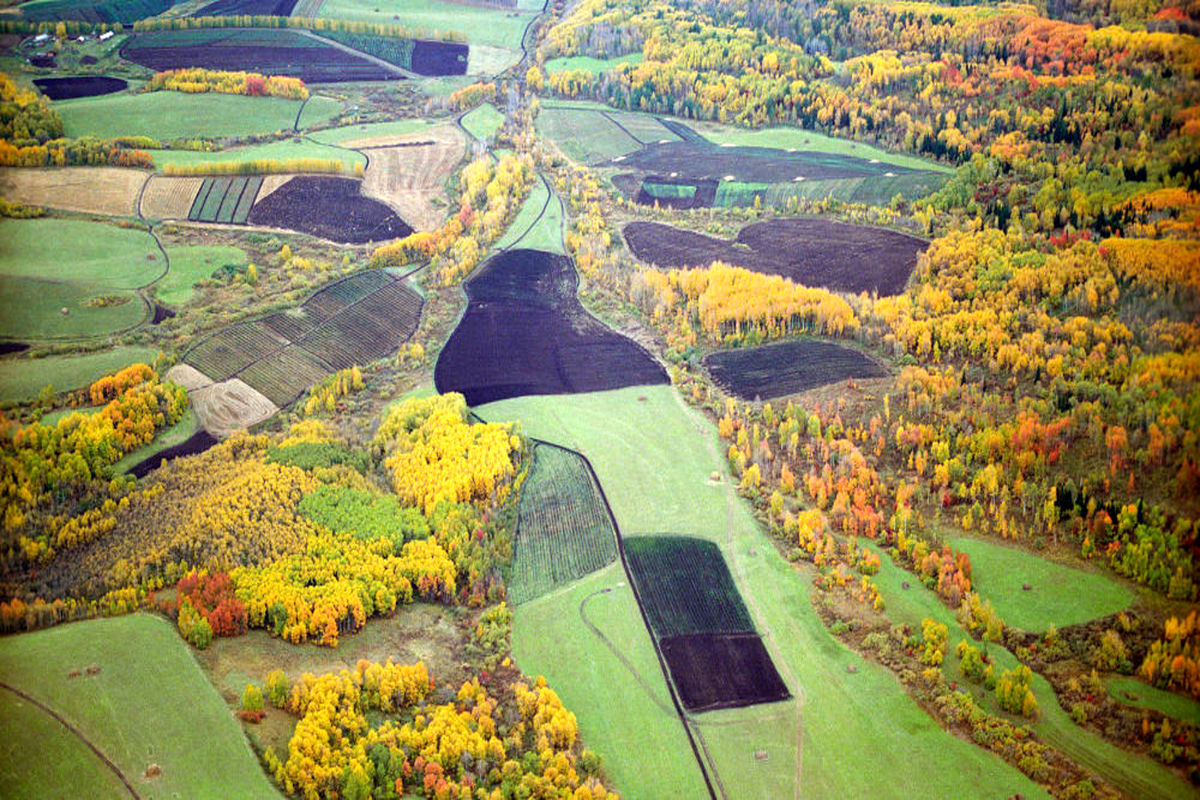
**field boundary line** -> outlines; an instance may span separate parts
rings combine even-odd
[[[356,49],[338,41],[326,38],[306,29],[292,29],[297,33],[307,38],[357,56],[396,75],[408,80],[417,80],[423,77],[416,73],[405,69],[385,60]]]
[[[586,607],[589,601],[602,594],[608,594],[613,591],[613,587],[607,587],[587,595],[578,606],[581,619],[593,634],[597,636],[631,674],[656,706],[668,713],[672,713],[672,707],[654,695],[653,689],[632,663],[592,621],[586,616]]]
[[[4,689],[30,703],[53,718],[84,744],[117,776],[133,798],[140,800],[140,795],[117,765],[109,758],[79,730],[53,709],[21,690],[4,682],[0,682],[0,689]]]

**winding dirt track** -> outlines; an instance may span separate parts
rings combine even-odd
[[[121,770],[93,743],[81,732],[54,710],[21,690],[6,683],[0,681],[0,688],[8,691],[36,707],[50,716],[62,725],[92,751],[119,779],[134,799],[141,797]]]

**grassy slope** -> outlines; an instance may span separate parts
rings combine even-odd
[[[159,139],[199,136],[214,138],[241,136],[293,130],[301,101],[269,97],[258,98],[218,94],[185,94],[177,92],[161,91],[136,95],[120,94],[60,102],[54,106],[63,119],[66,136],[72,137],[85,136],[112,137],[127,135],[144,135]]]
[[[168,273],[154,285],[155,295],[161,302],[173,305],[185,303],[191,296],[198,281],[209,278],[216,269],[228,264],[243,265],[249,260],[245,252],[238,247],[214,245],[213,246],[167,247],[170,266]]]
[[[462,117],[461,124],[472,136],[482,141],[488,141],[494,136],[501,126],[505,117],[490,104],[483,104]]]
[[[422,120],[407,119],[397,121],[378,123],[367,123],[322,130],[311,133],[307,137],[324,144],[338,145],[348,141],[384,136],[403,135],[423,131],[438,123]]]
[[[54,709],[94,742],[126,775],[144,798],[184,796],[257,797],[277,796],[227,707],[204,677],[188,649],[167,621],[150,615],[136,615],[77,623],[0,639],[0,672],[6,680]],[[68,679],[68,671],[95,663],[103,669],[99,675]],[[147,780],[141,774],[151,762],[162,767],[162,776]]]
[[[390,25],[403,25],[435,30],[462,32],[470,44],[486,44],[519,50],[524,30],[533,12],[515,13],[507,10],[483,8],[434,0],[377,0],[371,3],[363,3],[356,0],[326,0],[318,12],[317,17],[358,21]]]
[[[545,63],[545,68],[548,73],[552,73],[581,70],[596,75],[626,63],[633,64],[638,64],[642,62],[643,56],[641,52],[605,59],[601,59],[588,56],[581,56],[566,58],[558,58],[550,60]]]
[[[671,388],[658,385],[585,395],[519,398],[483,406],[479,413],[487,419],[519,419],[528,434],[577,448],[591,460],[624,535],[672,532],[703,536],[718,542],[744,597],[788,686],[803,700],[800,782],[803,796],[887,797],[898,786],[921,786],[924,797],[975,796],[982,784],[991,796],[1041,796],[1040,789],[997,758],[944,732],[906,695],[888,672],[866,663],[830,636],[809,604],[806,579],[785,562],[755,524],[743,502],[733,497],[711,425],[682,406]],[[726,788],[752,796],[775,796],[779,786],[793,786],[796,780],[796,741],[760,736],[763,724],[779,733],[798,725],[795,704],[777,704],[721,712],[722,716],[698,715],[702,731]],[[583,718],[608,702],[603,693],[583,693],[572,709]],[[771,756],[751,769],[755,753],[766,744]],[[516,637],[538,634],[527,630],[518,614]],[[709,473],[716,469],[726,476],[719,484],[709,483]],[[904,736],[904,748],[894,747],[898,731]],[[625,754],[600,751],[611,761]],[[855,675],[845,672],[851,662],[859,668]],[[625,747],[636,752],[642,741]]]
[[[76,737],[68,732],[57,720],[31,703],[7,691],[0,691],[0,797],[41,797],[52,785],[57,797],[128,798],[128,792],[115,774]]]
[[[1135,756],[1076,726],[1059,704],[1049,683],[1039,675],[1035,675],[1033,687],[1043,717],[1031,727],[1048,743],[1058,748],[1078,762],[1098,773],[1130,795],[1145,798],[1185,797],[1189,791],[1185,783],[1160,765],[1145,758]],[[919,630],[922,618],[930,617],[948,626],[949,634],[944,671],[952,679],[961,675],[955,650],[966,635],[958,625],[954,614],[944,606],[934,593],[926,589],[909,574],[893,566],[888,556],[880,553],[885,567],[873,579],[886,600],[889,618],[898,623],[906,623]],[[996,675],[1017,665],[1016,657],[999,645],[989,644],[986,651],[994,659]],[[977,687],[974,692],[978,701],[995,714],[998,710],[992,697]],[[910,582],[910,589],[902,589],[902,581]],[[869,548],[879,551],[872,543],[862,542]]]
[[[1182,719],[1200,727],[1200,703],[1187,697],[1151,686],[1133,677],[1119,676],[1111,676],[1106,681],[1108,692],[1115,699],[1124,704],[1139,708],[1151,708],[1176,719]]]
[[[11,278],[0,275],[0,307],[6,310],[0,317],[0,336],[33,340],[64,338],[87,338],[115,333],[134,327],[148,318],[149,311],[136,292],[89,287],[78,284],[52,282],[21,277]],[[121,299],[120,304],[101,307],[88,304],[99,296],[113,296]],[[64,308],[69,310],[66,316],[60,312]]]
[[[95,285],[113,289],[131,289],[150,283],[166,268],[152,236],[143,231],[86,221],[47,219],[0,220],[0,238],[5,244],[0,250],[0,274]]]
[[[1102,575],[1061,565],[1015,548],[971,538],[953,538],[946,541],[952,548],[968,553],[972,561],[975,588],[985,597],[991,600],[1006,623],[1026,631],[1043,632],[1052,624],[1060,628],[1115,613],[1128,607],[1136,597],[1131,591]],[[1024,592],[1022,585],[1029,583],[1032,590]]]
[[[853,156],[869,160],[878,159],[881,163],[917,169],[935,170],[949,174],[954,171],[944,165],[911,156],[890,152],[851,140],[832,137],[800,128],[790,127],[769,128],[753,130],[714,123],[688,120],[683,122],[714,143],[747,146],[772,147]]]
[[[580,104],[567,105],[556,103],[551,106],[545,106],[536,119],[535,126],[539,134],[551,139],[570,158],[585,163],[592,163],[625,155],[641,149],[642,145],[610,119],[596,112],[597,106],[590,107]]]
[[[188,166],[245,162],[255,160],[318,159],[325,160],[337,160],[342,162],[344,171],[351,172],[356,164],[366,165],[365,157],[354,152],[304,140],[298,141],[290,139],[258,145],[254,145],[215,152],[204,152],[173,150],[150,151],[156,167],[161,171],[168,165]]]
[[[17,402],[33,399],[43,387],[49,384],[54,386],[56,391],[72,390],[89,384],[98,378],[116,371],[135,362],[152,363],[157,354],[156,348],[136,346],[115,348],[99,352],[75,356],[54,356],[37,359],[14,358],[0,361],[0,403]]]
[[[555,193],[551,191],[543,179],[538,180],[517,216],[504,235],[495,245],[495,249],[520,248],[544,250],[565,255],[566,251],[563,242],[563,210],[561,201]]]
[[[680,797],[704,797],[706,790],[683,729],[674,710],[651,641],[639,615],[620,563],[613,564],[563,589],[514,608],[513,647],[518,665],[528,674],[542,674],[577,717],[585,745],[603,757],[605,769],[625,798]],[[579,605],[588,595],[608,587],[613,591],[594,597],[586,606],[587,617],[618,648],[639,674],[641,682],[581,620]]]

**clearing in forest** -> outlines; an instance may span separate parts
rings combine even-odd
[[[845,380],[888,377],[889,372],[876,361],[855,349],[832,343],[804,339],[753,347],[714,352],[704,358],[703,363],[718,384],[728,392],[746,400],[777,398]]]

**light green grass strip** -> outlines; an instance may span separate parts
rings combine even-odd
[[[0,274],[93,285],[115,289],[131,289],[148,284],[164,271],[166,266],[152,236],[145,231],[86,221],[44,218],[24,220],[0,219]]]
[[[566,254],[563,238],[563,209],[561,201],[548,187],[543,178],[539,177],[513,223],[493,247],[497,250],[515,248],[544,250],[562,255]]]
[[[778,127],[753,130],[703,121],[683,121],[714,144],[729,144],[739,146],[767,147],[853,156],[867,160],[876,159],[881,163],[916,169],[930,170],[952,174],[954,170],[947,166],[915,157],[886,151],[869,145],[846,139],[836,138],[796,127]]]
[[[339,145],[355,140],[386,136],[397,136],[424,131],[440,123],[424,120],[410,119],[388,122],[359,124],[317,131],[308,134],[307,137],[324,144]]]
[[[1151,686],[1133,677],[1119,676],[1112,676],[1106,679],[1106,684],[1109,694],[1119,702],[1133,707],[1154,709],[1173,718],[1183,720],[1200,727],[1200,703],[1189,698]]]
[[[1123,610],[1134,602],[1134,593],[1107,577],[1097,573],[1065,566],[1016,548],[971,538],[948,538],[946,542],[954,549],[966,552],[971,560],[973,571],[973,587],[992,602],[1006,624],[1031,632],[1045,632],[1052,623],[1060,628],[1085,622]],[[1028,592],[1022,588],[1027,582],[1031,587]]]
[[[483,104],[465,115],[461,121],[462,126],[473,136],[480,141],[488,141],[492,139],[500,128],[504,120],[504,115],[498,111],[490,104]]]
[[[545,63],[546,71],[551,74],[559,72],[576,71],[583,71],[597,75],[615,68],[623,64],[640,64],[643,59],[643,54],[639,52],[606,59],[600,59],[587,56],[581,56],[553,59]]]
[[[135,362],[152,363],[157,355],[156,348],[140,347],[121,347],[84,355],[53,356],[39,359],[9,358],[0,361],[0,403],[28,401],[34,399],[44,386],[52,385],[57,392],[68,391],[86,386],[103,376],[109,375]]]
[[[96,744],[147,798],[194,797],[252,798],[278,797],[278,793],[265,776],[229,708],[206,679],[172,625],[158,616],[138,615],[73,623],[34,633],[6,637],[0,641],[0,673],[4,680],[53,708]],[[97,675],[69,678],[68,672],[95,664],[102,670]],[[163,773],[151,781],[141,777],[151,763],[160,765]]]
[[[185,137],[223,138],[292,130],[302,101],[270,97],[253,97],[210,93],[200,94],[160,91],[139,95],[120,94],[66,101],[55,105],[64,122],[65,135],[69,137],[92,136],[104,138],[141,135],[163,140]]]

